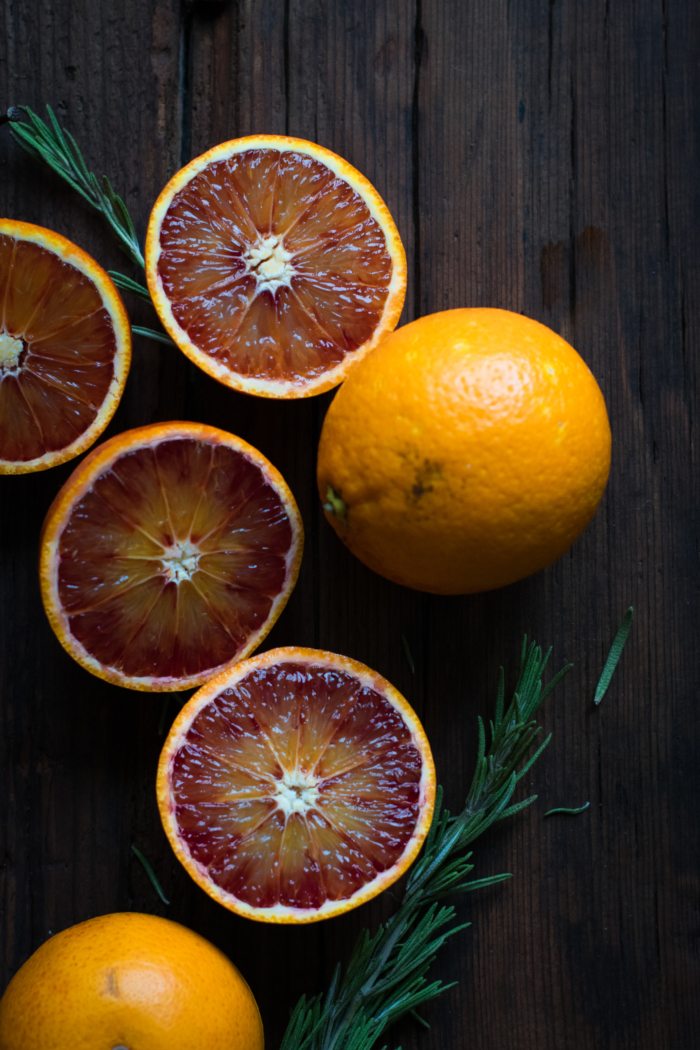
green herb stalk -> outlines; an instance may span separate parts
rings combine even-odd
[[[51,107],[47,105],[49,123],[44,121],[28,107],[12,107],[11,134],[16,143],[36,160],[47,165],[104,217],[128,258],[143,272],[145,264],[132,219],[124,202],[116,193],[106,175],[99,179],[88,168],[80,150],[71,134],[61,128]],[[144,285],[116,271],[108,272],[120,290],[129,292],[151,303],[150,293]],[[175,345],[165,333],[139,326],[131,326],[134,332],[152,340],[170,346]]]
[[[411,869],[400,906],[393,916],[373,934],[362,931],[345,971],[337,967],[328,993],[298,1001],[281,1044],[281,1050],[369,1050],[391,1024],[449,988],[439,980],[428,983],[426,976],[437,952],[447,939],[469,924],[454,925],[455,907],[441,903],[447,896],[490,886],[512,876],[501,874],[473,880],[466,878],[474,868],[468,846],[494,824],[520,812],[534,801],[536,796],[510,803],[518,781],[527,773],[549,742],[549,736],[530,754],[540,732],[533,718],[536,710],[572,665],[566,666],[543,688],[542,677],[549,655],[524,640],[520,672],[513,699],[504,712],[504,680],[501,668],[494,720],[490,722],[490,746],[482,718],[478,719],[479,739],[476,769],[463,811],[454,818],[442,806],[442,793],[439,788],[435,814],[422,854]]]

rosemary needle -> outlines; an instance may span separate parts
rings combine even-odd
[[[132,332],[168,346],[174,347],[175,345],[171,339],[164,333],[160,333],[151,329],[140,326],[132,325]]]
[[[411,671],[415,675],[415,665],[413,657],[406,637],[403,633],[401,637],[405,655]]]
[[[556,814],[576,815],[581,813],[589,807],[590,802],[588,802],[577,808],[558,807],[550,810],[543,815],[546,817]]]
[[[128,291],[138,296],[144,300],[150,303],[151,299],[147,288],[142,284],[118,272],[109,270],[108,273],[113,280],[116,286],[122,290]]]
[[[594,702],[597,706],[601,701],[607,689],[620,657],[629,633],[633,618],[633,607],[630,605],[617,632],[595,691]]]
[[[132,850],[143,866],[156,892],[163,903],[169,905],[170,903],[165,896],[157,878],[149,863],[139,849],[134,845],[131,846]]]
[[[431,1026],[422,1016],[412,1009],[410,1012],[411,1016],[426,1029],[429,1030]]]

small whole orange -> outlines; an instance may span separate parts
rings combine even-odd
[[[244,978],[222,952],[198,934],[170,920],[140,913],[117,913],[87,920],[50,938],[30,958],[13,978],[0,1002],[0,1050],[199,1050],[262,1050],[264,1042],[262,1024],[256,1002]]]
[[[592,518],[601,499],[609,474],[611,438],[605,403],[596,380],[578,353],[555,332],[535,321],[503,309],[455,309],[426,316],[391,333],[349,375],[330,406],[323,426],[318,455],[318,487],[327,518],[353,553],[370,568],[393,581],[423,591],[444,594],[479,592],[507,585],[551,564],[568,549]]]

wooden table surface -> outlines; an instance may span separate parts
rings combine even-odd
[[[411,1050],[691,1050],[700,1046],[699,958],[698,562],[696,438],[700,199],[698,188],[700,7],[686,0],[261,0],[179,4],[179,0],[4,0],[0,17],[0,106],[50,103],[97,173],[107,173],[129,206],[141,237],[157,192],[183,163],[218,142],[255,132],[287,133],[315,140],[346,158],[376,184],[397,222],[410,260],[405,320],[452,306],[494,306],[522,312],[550,326],[577,348],[602,385],[613,430],[613,462],[607,493],[592,525],[556,565],[518,584],[482,596],[433,597],[396,586],[368,571],[346,551],[324,520],[315,489],[315,450],[330,396],[280,404],[237,394],[207,378],[179,353],[138,338],[127,390],[107,435],[156,420],[185,419],[220,425],[253,443],[281,470],[298,500],[308,532],[298,588],[264,646],[299,644],[335,650],[365,662],[392,681],[416,708],[426,728],[451,810],[460,808],[473,770],[477,716],[491,711],[499,662],[513,683],[523,633],[552,648],[553,669],[571,659],[575,667],[542,714],[553,741],[521,790],[540,796],[531,808],[475,844],[476,876],[510,870],[514,879],[459,903],[459,917],[472,923],[443,952],[433,972],[456,986],[424,1010],[430,1033],[409,1021],[390,1033],[389,1045]],[[344,917],[301,930],[272,928],[230,915],[195,886],[175,859],[160,827],[153,788],[163,699],[114,688],[82,671],[60,648],[42,612],[35,566],[42,516],[75,463],[48,472],[0,479],[1,707],[0,920],[3,984],[50,933],[97,914],[130,909],[167,915],[210,937],[242,968],[261,1007],[269,1050],[275,1049],[297,996],[322,989],[363,925],[376,925],[394,906],[388,894]],[[0,214],[45,225],[70,237],[108,267],[130,270],[98,216],[12,144],[6,126],[0,133]],[[593,690],[619,621],[633,603],[637,621],[602,706],[593,707]],[[130,847],[134,843],[149,857],[171,902],[162,906]],[[591,801],[582,816],[542,818],[549,808]],[[154,324],[149,306],[128,301],[134,323]],[[415,674],[405,658],[402,634],[414,655]]]

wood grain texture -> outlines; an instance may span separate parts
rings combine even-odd
[[[57,644],[41,608],[36,567],[39,533],[46,509],[73,467],[68,464],[51,471],[17,477],[18,485],[3,485],[0,494],[0,589],[2,603],[0,645],[1,745],[4,805],[0,818],[2,866],[0,873],[0,923],[4,982],[49,934],[92,915],[128,907],[139,876],[129,859],[131,841],[139,838],[136,798],[151,787],[153,754],[143,755],[142,741],[154,735],[158,716],[154,708],[80,673]],[[109,8],[85,2],[60,5],[39,0],[31,3],[6,2],[2,7],[0,94],[9,104],[27,104],[42,112],[47,101],[84,146],[88,162],[99,173],[108,173],[132,210],[140,232],[144,233],[149,203],[177,161],[179,13],[175,2],[129,2]],[[108,267],[122,267],[125,260],[94,213],[57,180],[14,147],[5,126],[0,147],[2,214],[48,226],[76,241]],[[155,418],[159,396],[159,353],[137,339],[128,388],[107,435]],[[153,313],[139,308],[131,314],[135,321]]]
[[[364,661],[393,681],[423,718],[451,810],[459,809],[472,774],[477,715],[490,712],[500,662],[512,684],[523,632],[552,647],[552,669],[572,659],[574,669],[542,714],[554,740],[522,788],[540,797],[527,813],[478,841],[475,876],[510,870],[514,880],[460,903],[459,915],[474,924],[446,948],[434,972],[457,985],[424,1011],[432,1030],[402,1022],[389,1039],[406,1050],[682,1050],[699,1046],[698,857],[698,493],[696,451],[700,193],[697,186],[700,10],[688,0],[472,0],[237,0],[179,5],[177,0],[118,0],[106,7],[79,0],[5,0],[0,13],[0,105],[51,103],[96,172],[107,172],[144,233],[151,202],[179,165],[221,140],[261,131],[307,137],[345,156],[375,184],[397,221],[409,258],[409,291],[403,320],[456,306],[499,306],[537,318],[571,341],[598,377],[608,405],[615,443],[610,484],[594,522],[559,563],[529,579],[492,594],[438,599],[389,584],[352,558],[322,518],[315,487],[315,449],[329,395],[288,405],[248,398],[216,384],[178,354],[137,340],[132,375],[109,433],[156,420],[185,418],[223,426],[253,443],[282,471],[299,501],[308,537],[299,585],[265,646],[300,644],[328,648]],[[270,929],[227,914],[198,890],[173,858],[160,827],[153,789],[163,702],[100,683],[73,664],[54,639],[41,610],[35,564],[42,516],[71,466],[36,475],[0,479],[0,775],[6,804],[0,811],[0,937],[4,981],[50,933],[96,914],[131,908],[170,916],[209,936],[241,966],[260,1004],[270,1049],[276,1047],[297,996],[322,989],[364,925],[378,923],[394,906],[389,894],[338,920],[301,930]],[[11,144],[6,128],[0,130],[0,213],[54,227],[113,269],[126,266],[98,217]],[[622,662],[599,709],[592,706],[594,688],[619,621],[630,603],[637,616]],[[171,905],[161,905],[129,848],[135,842],[157,870]],[[592,803],[581,817],[543,816],[548,808]],[[134,323],[153,323],[148,306],[127,302]],[[411,647],[416,673],[405,658],[402,635]]]

